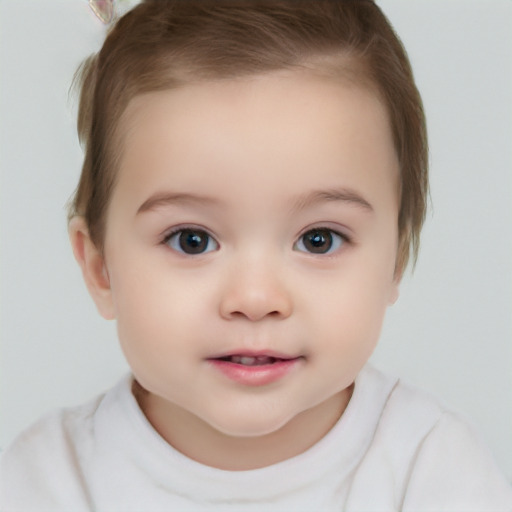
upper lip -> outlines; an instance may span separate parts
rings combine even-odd
[[[276,359],[287,360],[296,359],[302,356],[298,355],[292,355],[272,350],[258,350],[238,349],[224,352],[208,357],[208,359],[215,359],[228,358],[233,356],[252,357],[267,357]]]

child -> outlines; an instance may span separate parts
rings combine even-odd
[[[512,491],[466,425],[423,394],[365,365],[377,342],[385,309],[397,299],[399,282],[411,255],[416,257],[427,192],[427,146],[423,112],[405,53],[382,13],[371,0],[269,1],[146,1],[117,22],[99,54],[83,67],[79,131],[87,153],[70,217],[70,241],[100,315],[117,320],[119,340],[133,373],[113,389],[85,406],[50,415],[23,434],[2,457],[2,510],[234,510],[512,510]]]

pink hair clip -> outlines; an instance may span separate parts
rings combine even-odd
[[[89,5],[92,10],[95,14],[103,23],[108,24],[111,22],[114,14],[114,0],[89,0]]]

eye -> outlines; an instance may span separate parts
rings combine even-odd
[[[181,229],[172,233],[165,238],[164,243],[177,252],[192,255],[202,254],[217,250],[220,246],[205,230],[187,228],[189,229]]]
[[[296,243],[294,247],[295,250],[316,254],[327,254],[335,251],[341,247],[344,242],[348,241],[346,237],[336,232],[326,228],[316,228],[308,231],[302,235]]]

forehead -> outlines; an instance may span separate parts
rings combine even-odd
[[[190,84],[176,89],[150,93],[134,97],[119,123],[123,144],[117,188],[113,193],[129,192],[131,196],[158,192],[158,187],[190,187],[234,195],[247,189],[271,191],[277,195],[280,191],[301,193],[301,188],[331,186],[334,182],[376,190],[380,187],[396,189],[398,185],[398,166],[386,109],[374,91],[350,82],[315,76],[309,73],[278,72],[255,77]],[[218,180],[227,180],[229,187],[223,186]]]

